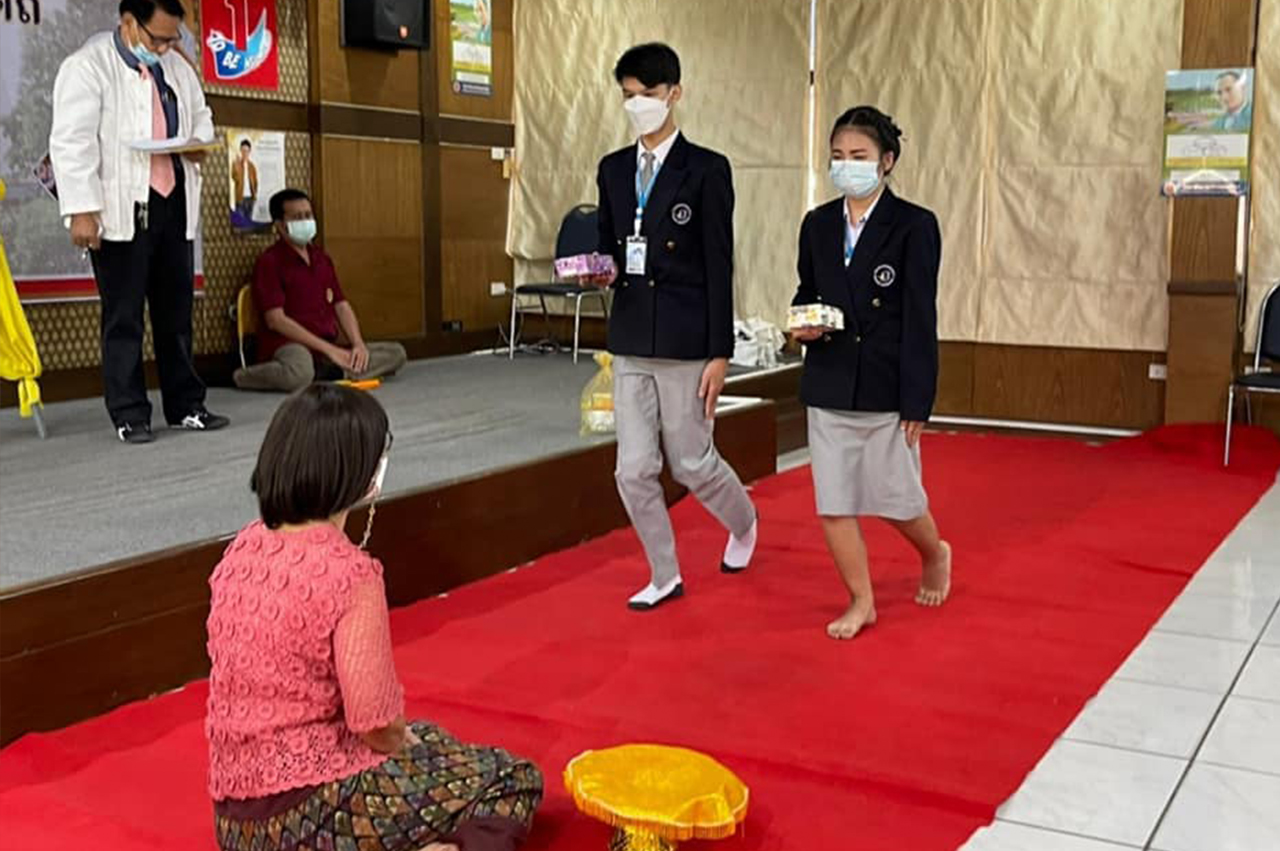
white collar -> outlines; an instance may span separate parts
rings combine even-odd
[[[850,222],[847,200],[842,197],[841,202],[841,206],[842,212],[846,226],[851,226],[859,229],[865,225],[869,219],[882,198],[886,190],[882,188],[874,201],[863,214],[856,223]]]
[[[660,168],[664,163],[680,134],[678,129],[654,149],[650,152],[655,155],[655,167]],[[645,146],[642,139],[637,139],[637,164],[642,162],[641,156],[648,150]]]

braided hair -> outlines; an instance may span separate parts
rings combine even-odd
[[[860,105],[852,108],[843,113],[836,121],[832,130],[830,139],[833,143],[839,132],[845,129],[855,129],[869,136],[878,146],[882,154],[889,152],[894,154],[894,168],[901,155],[901,144],[902,130],[894,122],[892,117],[869,105]]]

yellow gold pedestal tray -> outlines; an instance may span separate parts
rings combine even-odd
[[[608,847],[613,851],[670,851],[678,842],[692,839],[713,840],[732,836],[747,814],[749,790],[729,769],[704,754],[682,748],[645,744],[635,744],[581,753],[564,768],[564,783],[579,810],[618,829]]]

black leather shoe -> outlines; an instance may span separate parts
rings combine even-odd
[[[144,422],[127,423],[117,426],[116,432],[119,439],[123,442],[130,444],[144,444],[153,442],[155,438],[149,424]]]
[[[170,429],[200,431],[208,431],[221,429],[229,425],[230,421],[227,417],[211,413],[202,409],[190,413],[180,421],[168,423]]]

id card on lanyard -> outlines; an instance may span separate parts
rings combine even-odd
[[[627,238],[625,250],[625,272],[629,275],[644,275],[646,271],[647,257],[647,240],[641,233],[644,211],[661,167],[655,169],[647,184],[642,187],[639,168],[636,172],[636,188],[637,206],[635,214],[633,235]]]

